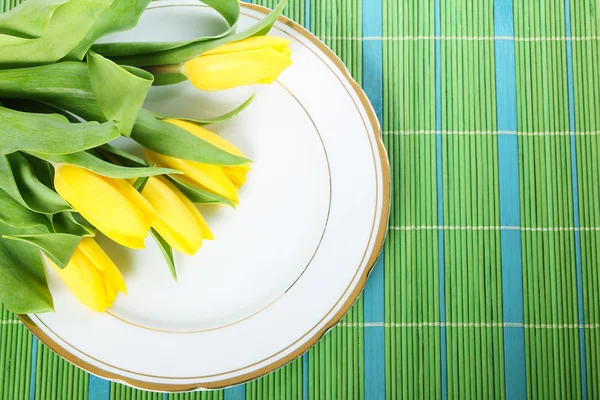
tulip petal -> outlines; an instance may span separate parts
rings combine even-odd
[[[209,240],[213,240],[214,236],[209,226],[206,221],[203,217],[198,209],[181,191],[177,190],[175,192],[194,217],[196,221],[201,227],[202,233],[203,238]],[[168,182],[173,188],[177,189],[174,185]]]
[[[259,49],[270,46],[279,48],[284,47],[289,48],[290,40],[281,37],[273,36],[253,36],[240,41],[232,42],[218,47],[202,54],[202,56],[210,55],[231,53]]]
[[[112,260],[108,256],[96,242],[96,241],[90,238],[83,238],[78,246],[78,250],[82,252],[95,266],[98,270],[102,271],[106,271],[106,266],[113,264]]]
[[[145,238],[133,237],[129,236],[125,236],[112,232],[104,231],[103,234],[110,239],[115,242],[125,247],[136,250],[145,248]]]
[[[145,217],[150,220],[157,219],[158,215],[150,203],[130,184],[127,181],[118,179],[107,179],[110,184],[114,187],[126,198],[139,210],[140,210]]]
[[[102,271],[107,277],[112,286],[125,294],[127,294],[126,284],[120,271],[113,262],[97,243],[96,241],[90,238],[83,238],[80,244],[79,248],[98,270]]]
[[[110,305],[109,304],[109,308],[115,300],[117,296],[119,291],[117,287],[113,285],[111,281],[109,276],[105,275],[103,277],[106,290],[106,293],[107,301]]]
[[[84,169],[68,165],[63,165],[56,168],[55,183],[56,191],[68,202],[87,220],[108,236],[144,239],[150,226],[150,219],[143,213],[148,211],[132,192],[137,193],[127,182],[117,179],[105,178]],[[127,189],[125,185],[131,189]]]
[[[100,273],[81,251],[76,250],[69,264],[63,269],[58,268],[52,261],[48,260],[49,263],[65,283],[72,293],[85,305],[91,309],[102,313],[110,304],[107,299],[106,294],[106,288],[103,277]]]
[[[231,167],[223,167],[224,172],[229,179],[238,189],[245,183],[246,179],[246,175],[248,170],[240,167],[233,166]]]
[[[197,221],[200,225],[202,229],[203,238],[207,240],[213,240],[214,236],[209,226],[206,221],[198,211],[197,217]]]
[[[196,237],[193,244],[189,237],[186,237],[181,235],[171,227],[162,221],[154,221],[153,227],[170,246],[179,252],[190,256],[195,254],[201,246],[202,240],[201,235],[199,242]]]
[[[184,177],[178,177],[183,181],[196,185],[213,192],[230,200],[237,205],[238,199],[237,189],[229,180],[223,171],[221,167],[217,166],[182,160],[162,155],[146,150],[146,156],[150,161],[159,165],[164,165],[180,171],[184,173]]]
[[[153,226],[166,241],[175,249],[185,254],[191,255],[195,254],[202,244],[203,235],[202,228],[198,222],[197,217],[198,211],[188,199],[172,184],[164,178],[152,177],[148,181],[142,192],[142,194],[157,212],[160,219],[153,221]],[[192,210],[197,210],[195,214]]]
[[[271,83],[292,63],[291,58],[285,52],[281,52],[272,47],[266,47],[258,49],[254,49],[231,53],[208,55],[203,55],[188,61],[183,66],[182,71],[194,86],[204,91],[214,91],[260,83]]]

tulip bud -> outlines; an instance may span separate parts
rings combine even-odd
[[[189,255],[195,254],[201,246],[203,239],[213,239],[212,233],[196,206],[168,180],[162,177],[150,177],[143,190],[142,194],[154,208],[158,215],[158,219],[153,222],[152,226],[173,248],[182,253]]]
[[[289,46],[290,40],[274,36],[257,36],[220,46],[186,62],[182,66],[182,72],[195,87],[207,91],[215,91],[247,85],[272,83],[292,62],[290,57],[291,51]]]
[[[242,186],[246,178],[246,174],[250,169],[249,164],[233,166],[222,166],[206,164],[192,161],[179,159],[154,152],[146,149],[146,155],[149,161],[163,167],[166,167],[178,170],[184,174],[178,178],[198,187],[204,189],[231,200],[234,204],[238,204],[238,188]],[[178,126],[221,149],[235,155],[245,157],[240,150],[239,150],[226,140],[219,136],[196,124],[186,121],[174,119],[165,119],[165,121]]]
[[[92,238],[83,238],[66,267],[62,269],[56,266],[52,261],[48,260],[49,263],[71,291],[83,304],[93,310],[102,312],[111,307],[119,291],[127,294],[126,286],[122,275],[113,262]]]
[[[54,182],[57,193],[64,199],[87,220],[105,235],[121,245],[135,249],[144,248],[144,240],[156,215],[155,211],[145,198],[139,193],[125,179],[118,179],[108,178],[82,168],[70,165],[61,165],[56,168]]]

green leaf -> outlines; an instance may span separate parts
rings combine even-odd
[[[31,113],[56,114],[63,115],[69,122],[76,123],[82,122],[72,114],[60,108],[53,105],[33,100],[15,99],[6,99],[6,98],[2,100],[2,106],[13,110]]]
[[[54,11],[47,22],[45,28],[39,37],[29,38],[11,35],[0,35],[0,46],[3,50],[0,54],[0,67],[11,67],[47,64],[57,62],[68,54],[83,40],[98,18],[111,4],[114,0],[72,0],[58,6]],[[22,23],[25,13],[21,12],[7,18],[14,19],[12,24],[21,26],[20,30],[29,33],[39,33],[39,28],[24,29],[24,25],[36,22]]]
[[[23,38],[39,38],[45,32],[52,17],[57,8],[70,0],[30,0],[20,4],[16,7],[0,15],[0,35],[10,35]]]
[[[81,236],[62,233],[42,233],[38,234],[29,234],[3,235],[4,239],[19,241],[35,246],[41,250],[60,268],[66,267],[82,238]]]
[[[172,276],[175,281],[177,281],[177,276],[173,253],[171,246],[169,245],[155,229],[151,228],[151,233],[158,245],[161,251],[168,266]]]
[[[71,123],[64,116],[57,114],[35,114],[11,110],[0,106],[0,154],[9,154],[20,150],[40,152],[47,154],[66,154],[86,150],[103,144],[119,136],[119,132],[113,122],[99,123],[95,122]]]
[[[109,57],[136,55],[148,53],[160,52],[177,48],[191,44],[224,37],[232,33],[239,17],[240,11],[240,6],[238,0],[207,0],[202,2],[220,13],[228,24],[229,28],[218,35],[206,37],[202,37],[190,40],[171,42],[135,42],[113,43],[107,43],[95,44],[92,48],[94,51]]]
[[[53,105],[59,108],[70,112],[86,120],[104,121],[105,118],[96,100],[95,94],[91,86],[89,71],[86,63],[80,62],[61,62],[59,63],[34,67],[7,69],[0,69],[0,97],[6,97],[29,100],[33,100]]]
[[[22,205],[37,213],[50,214],[71,210],[69,204],[62,199],[57,193],[41,182],[31,166],[22,153],[14,153],[7,156],[0,156],[0,189],[2,189]]]
[[[71,154],[58,156],[35,153],[29,153],[37,157],[56,164],[66,164],[75,165],[87,169],[96,173],[107,177],[116,178],[128,179],[166,174],[181,174],[178,171],[166,168],[150,167],[145,167],[135,168],[119,166],[105,161],[87,152],[80,152]]]
[[[134,182],[133,187],[140,193],[142,192],[149,179],[149,177],[140,177]]]
[[[138,120],[133,129],[131,138],[147,148],[161,154],[182,159],[217,165],[240,165],[250,162],[248,159],[231,154],[203,140],[183,129],[173,124],[168,123],[154,117],[151,112],[142,109],[138,116]]]
[[[40,229],[44,229],[50,232],[51,228],[50,221],[45,215],[33,212],[22,205],[4,191],[0,189],[0,221],[5,224],[20,229],[26,229],[36,227]]]
[[[206,125],[223,122],[231,119],[236,116],[248,106],[254,99],[255,95],[250,96],[245,102],[231,111],[222,115],[210,118],[198,119],[171,117],[161,116],[154,114],[156,118],[175,118],[186,121],[194,123],[201,126]]]
[[[142,13],[151,0],[115,0],[99,17],[91,28],[87,33],[84,39],[80,41],[76,48],[72,50],[66,58],[71,59],[81,60],[94,42],[101,37],[107,34],[131,29],[137,24]]]
[[[152,74],[140,69],[130,67],[126,70],[109,60],[97,54],[90,51],[87,57],[87,63],[89,71],[91,87],[94,92],[98,104],[103,113],[106,120],[115,122],[122,135],[129,136],[148,92],[152,84],[153,78]]]
[[[162,86],[176,84],[187,80],[186,76],[180,72],[167,72],[155,73],[153,72],[154,79],[153,86]]]
[[[39,248],[60,267],[65,267],[83,236],[90,236],[94,233],[84,228],[74,216],[69,212],[60,213],[53,216],[51,224],[47,216],[33,212],[20,204],[5,192],[0,189],[0,222],[13,228],[13,232],[3,235],[4,239],[19,240]]]
[[[189,199],[194,203],[199,204],[220,204],[227,205],[235,209],[235,204],[229,200],[223,197],[208,191],[201,189],[186,182],[176,179],[175,177],[167,176],[168,179]]]
[[[151,165],[144,160],[132,154],[128,153],[109,144],[107,144],[96,149],[102,156],[105,153],[109,157],[115,159],[119,165],[123,165],[129,167],[145,167]],[[142,192],[150,177],[141,177],[136,179],[132,186],[140,193]]]
[[[121,67],[97,55],[90,57],[89,64],[81,62],[62,62],[55,64],[33,67],[4,70],[0,69],[0,96],[42,102],[51,107],[57,108],[63,113],[68,112],[87,120],[104,122],[108,119],[118,120],[117,126],[124,134],[129,135],[130,128],[141,106],[141,99],[145,98],[152,81],[151,74],[138,68],[127,66]],[[14,100],[10,100],[7,105],[13,104]]]
[[[149,51],[143,53],[132,50],[131,44],[123,44],[119,55],[109,51],[104,47],[93,47],[94,50],[110,58],[117,63],[128,65],[149,67],[147,66],[178,64],[182,63],[219,46],[232,42],[242,40],[249,37],[265,35],[271,28],[283,11],[287,4],[287,0],[281,0],[275,9],[259,22],[253,26],[241,32],[234,34],[218,38],[201,38],[188,44],[184,44],[165,50],[149,52]],[[144,44],[150,50],[152,44]],[[156,81],[161,81],[160,77],[156,76]]]
[[[24,314],[29,313],[40,313],[54,311],[53,301],[48,286],[44,269],[39,252],[36,248],[24,243],[0,238],[0,300],[8,310],[14,313]],[[17,232],[14,228],[0,222],[0,235],[9,235]]]
[[[76,98],[80,100],[94,100],[95,96],[90,83],[87,64],[83,62],[63,62],[59,63],[32,67],[6,69],[0,69],[0,96],[52,102],[64,97]]]
[[[54,169],[52,165],[46,161],[37,158],[25,153],[19,153],[25,158],[33,169],[36,176],[42,184],[51,189],[54,190]]]
[[[68,62],[63,62],[54,65],[10,70],[0,70],[0,96],[30,99],[50,103],[85,119],[103,120],[104,116],[97,103],[89,81],[87,69],[84,63]],[[230,154],[176,126],[156,119],[149,110],[141,109],[139,113],[131,135],[132,139],[158,153],[205,163],[219,165],[237,165],[247,163],[247,159]]]
[[[75,212],[64,212],[52,215],[52,226],[55,233],[63,233],[80,236],[90,237],[95,235],[95,228],[79,214]]]
[[[143,167],[151,165],[141,158],[127,152],[111,145],[112,144],[106,144],[96,149],[96,151],[109,153],[111,157],[116,158],[119,164],[130,167]]]

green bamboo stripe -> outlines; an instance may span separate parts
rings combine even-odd
[[[38,342],[36,373],[36,385],[35,400],[54,400],[59,398],[72,399],[88,399],[88,393],[89,374],[64,360],[44,345]],[[28,389],[22,393],[28,393]]]
[[[163,400],[163,393],[149,392],[135,389],[121,384],[111,383],[110,388],[110,400]],[[167,400],[223,400],[224,396],[222,390],[218,391],[202,392],[195,392],[172,394],[167,395]]]
[[[0,321],[5,321],[0,323],[0,399],[20,399],[23,393],[29,393],[30,377],[29,373],[32,349],[32,337],[28,330],[17,320],[16,316],[0,306]]]
[[[246,400],[255,400],[268,398],[287,399],[302,399],[302,359],[298,359],[279,370],[264,377],[246,384]]]
[[[360,84],[362,80],[362,42],[359,40],[345,40],[351,38],[360,38],[362,35],[362,2],[359,0],[310,0],[311,7],[310,22],[311,31],[325,42],[342,60],[346,65],[354,78]]]
[[[578,322],[574,234],[570,232],[522,232],[524,304],[524,322],[531,324],[572,324]],[[567,136],[519,136],[521,187],[521,220],[523,225],[533,227],[568,227],[574,224],[573,217],[570,140]],[[569,130],[566,61],[566,46],[564,42],[516,42],[518,129],[524,132],[563,132]],[[534,398],[580,398],[579,334],[575,329],[532,329],[525,331],[527,387],[527,394]],[[560,0],[542,0],[536,8],[528,0],[518,0],[515,5],[516,35],[520,37],[565,36],[564,2]]]
[[[289,0],[288,5],[283,14],[303,26],[305,22],[305,18],[304,14],[305,10],[305,5],[304,0]],[[278,3],[278,0],[254,0],[253,3],[261,5],[267,7],[271,9],[275,8]]]
[[[203,392],[188,393],[176,394],[171,394],[167,396],[168,400],[224,400],[224,395],[222,389],[221,391]],[[135,400],[142,400],[145,398],[135,398]],[[148,400],[153,399],[148,396]],[[161,400],[160,396],[157,400]]]
[[[573,60],[573,72],[575,103],[575,122],[577,131],[600,131],[600,79],[598,66],[600,61],[600,43],[596,41],[572,42]],[[600,147],[600,135],[576,137],[576,143],[580,220],[580,226],[600,226],[600,161],[599,157]],[[581,243],[582,273],[585,323],[600,323],[600,279],[599,275],[600,257],[600,234],[596,232],[580,232]],[[577,36],[599,35],[598,21],[599,11],[597,2],[571,0],[571,34]],[[600,394],[600,334],[595,330],[585,330],[587,387],[590,394]]]
[[[111,383],[110,386],[110,399],[113,400],[163,400],[163,394],[161,393],[147,392],[140,390],[135,389],[121,384]],[[195,397],[192,399],[197,399]],[[197,397],[199,399],[201,397]]]
[[[395,323],[406,323],[439,321],[439,293],[437,267],[437,236],[436,232],[390,232],[386,243],[385,266],[386,279],[385,294],[385,321]],[[441,395],[440,358],[440,329],[435,327],[403,327],[385,330],[386,376],[386,394],[389,399],[406,398],[437,398]],[[428,252],[420,251],[428,247]]]
[[[444,235],[445,267],[446,319],[450,322],[502,322],[502,303],[500,245],[499,231],[470,231],[446,231]],[[442,140],[444,224],[452,226],[499,226],[499,200],[497,138],[490,135],[445,135]],[[443,41],[441,45],[442,90],[442,129],[449,131],[496,131],[494,52],[494,43],[489,41]],[[448,399],[477,398],[504,398],[503,328],[447,328],[447,351]],[[493,1],[441,0],[442,36],[493,36]]]
[[[385,248],[385,323],[406,323],[439,321],[439,303],[437,231],[389,231]],[[384,109],[383,131],[398,133],[435,129],[435,44],[431,41],[384,41],[383,46]],[[392,203],[390,224],[394,226],[437,225],[436,172],[435,135],[419,135],[389,134],[384,136],[392,170]],[[386,373],[386,395],[388,399],[409,398],[439,398],[441,394],[440,355],[440,329],[432,327],[389,328],[385,333]],[[383,4],[383,36],[428,36],[434,34],[433,2],[422,4],[409,0],[386,0]]]
[[[309,390],[308,397],[315,400],[324,399],[340,399],[355,400],[364,398],[364,358],[363,349],[364,337],[363,328],[359,326],[351,327],[335,328],[331,331],[309,351]],[[363,322],[362,296],[341,322],[351,324]]]

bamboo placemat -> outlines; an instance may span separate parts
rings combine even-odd
[[[282,369],[263,378],[225,391],[175,395],[142,392],[95,378],[68,364],[35,340],[11,314],[2,310],[0,326],[0,391],[3,399],[303,399],[526,398],[600,398],[600,160],[600,15],[598,2],[587,0],[309,0],[291,0],[286,14],[315,33],[341,57],[359,83],[365,88],[380,118],[392,168],[393,198],[390,229],[382,257],[363,294],[346,318],[306,355]],[[20,0],[0,0],[0,10],[9,9]],[[259,0],[260,4],[273,7],[276,0]]]

